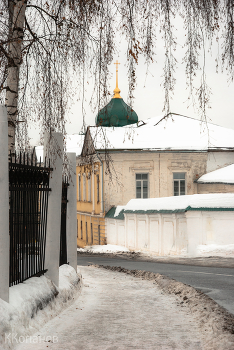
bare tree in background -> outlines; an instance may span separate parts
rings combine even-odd
[[[234,8],[234,0],[84,0],[0,0],[0,91],[1,101],[5,101],[8,111],[10,148],[14,150],[15,140],[15,129],[17,129],[16,137],[20,146],[26,146],[28,141],[27,126],[31,121],[40,123],[42,132],[46,130],[64,131],[66,111],[68,107],[68,99],[75,93],[77,88],[74,84],[74,75],[80,82],[79,88],[83,96],[85,89],[84,83],[87,71],[95,77],[95,89],[97,108],[107,102],[109,94],[108,80],[109,74],[109,67],[116,49],[116,37],[126,39],[128,45],[127,52],[129,91],[129,102],[132,103],[136,79],[136,68],[140,55],[144,56],[147,64],[155,60],[157,52],[157,39],[160,35],[164,40],[165,63],[163,69],[163,87],[165,91],[165,114],[170,113],[170,99],[174,88],[176,63],[175,52],[177,44],[174,23],[179,18],[183,21],[186,32],[184,45],[185,49],[184,62],[190,96],[197,96],[202,118],[206,116],[206,108],[209,102],[209,89],[206,83],[204,46],[206,41],[212,42],[221,39],[221,47],[218,59],[227,71],[231,80],[233,80],[234,44],[234,26],[233,22]],[[201,77],[200,86],[194,92],[193,79],[199,70]],[[199,57],[203,55],[204,59],[200,67]]]

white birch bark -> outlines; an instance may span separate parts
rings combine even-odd
[[[25,18],[25,13],[27,0],[12,0],[13,4],[12,9],[12,20],[11,27],[9,31],[10,35],[9,34],[10,43],[9,41],[8,62],[8,72],[6,94],[6,102],[8,117],[8,149],[14,152],[15,146],[15,128],[16,120],[18,112],[18,98],[19,76],[19,71],[20,65],[22,61],[22,47],[23,33]]]

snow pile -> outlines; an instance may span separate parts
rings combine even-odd
[[[202,175],[197,181],[199,183],[225,183],[234,184],[234,164],[231,164],[231,165],[224,167],[206,174]]]
[[[189,308],[195,319],[198,326],[204,350],[234,350],[234,316],[208,296],[200,291],[192,287],[159,274],[151,272],[136,270],[129,270],[121,267],[97,265],[94,266],[103,268],[114,271],[122,272],[141,279],[152,280],[166,293],[176,295],[181,306],[184,306]]]
[[[215,254],[215,256],[222,256],[226,257],[227,256],[231,257],[234,256],[234,244],[224,245],[211,244],[209,245],[198,245],[197,250],[197,255],[200,256],[209,256]]]
[[[94,253],[116,253],[125,252],[129,252],[129,249],[125,247],[116,245],[106,244],[108,245],[99,245],[87,246],[84,248],[77,248],[78,253],[79,252]]]
[[[7,303],[0,298],[0,349],[12,349],[14,344],[20,337],[32,334],[38,330],[43,325],[58,314],[69,304],[69,300],[75,299],[80,286],[79,282],[80,278],[72,267],[68,265],[62,265],[59,269],[59,288],[56,287],[50,279],[45,276],[33,277],[17,285],[10,287],[9,303]]]
[[[184,210],[189,207],[194,208],[234,208],[234,193],[216,193],[214,194],[199,194],[179,196],[165,197],[158,198],[136,199],[131,199],[123,208],[121,205],[121,209],[134,211],[137,210]],[[117,206],[116,211],[118,212],[121,210]]]

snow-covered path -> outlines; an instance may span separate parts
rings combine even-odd
[[[197,328],[194,320],[186,307],[181,307],[174,296],[164,295],[152,281],[142,280],[121,273],[90,267],[78,267],[83,277],[83,285],[80,296],[73,304],[55,318],[47,323],[38,334],[38,343],[34,342],[18,345],[17,350],[27,349],[41,350],[45,349],[68,350],[115,350],[119,349],[124,350],[132,349],[179,350],[202,349]],[[59,340],[55,343],[41,340],[49,336]]]

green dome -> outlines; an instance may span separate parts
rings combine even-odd
[[[117,127],[121,127],[126,125],[133,124],[138,122],[138,117],[134,110],[125,103],[122,98],[112,98],[110,102],[102,109],[99,112],[96,117],[96,126],[103,126],[112,127],[110,126]]]

